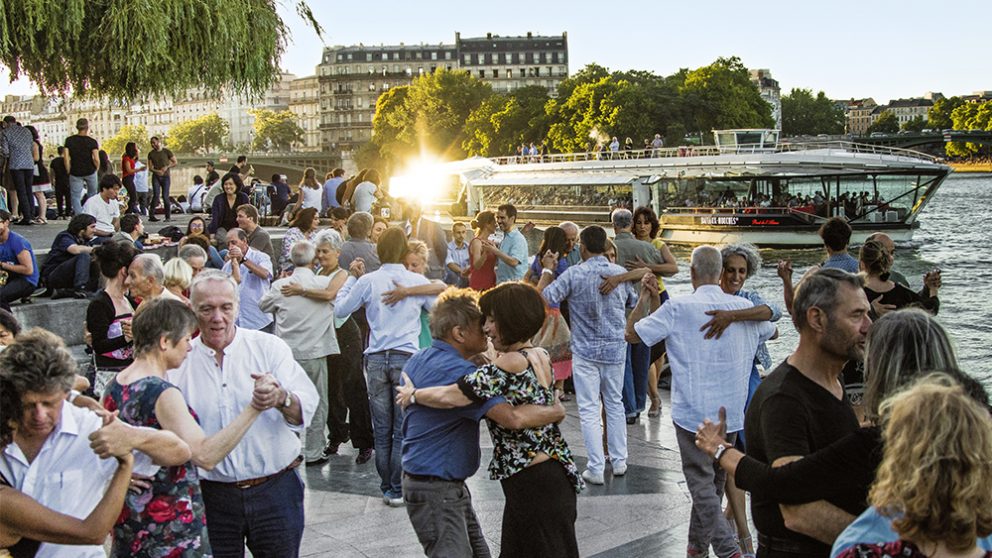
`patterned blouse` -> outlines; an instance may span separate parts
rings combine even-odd
[[[506,479],[527,467],[538,453],[542,452],[561,463],[576,492],[581,491],[584,485],[568,447],[557,424],[551,424],[540,427],[520,430],[509,430],[499,425],[494,421],[487,419],[494,446],[493,458],[489,466],[490,478],[494,480]],[[513,406],[528,404],[551,405],[555,403],[554,389],[540,384],[532,364],[528,360],[528,367],[521,373],[510,373],[492,364],[485,365],[476,371],[459,379],[458,386],[467,397],[474,401],[484,401],[500,395]]]
[[[858,544],[849,548],[838,556],[838,558],[927,558],[927,555],[922,553],[916,545],[911,542],[903,540],[893,542],[874,544]],[[989,551],[982,555],[986,558],[992,558],[992,551]]]
[[[211,546],[208,540],[203,500],[196,467],[190,461],[182,465],[159,468],[151,482],[153,487],[138,494],[128,492],[124,507],[113,530],[113,542],[110,557],[156,558],[168,557],[185,558],[203,558],[212,556]],[[164,391],[175,386],[161,378],[145,377],[126,385],[118,384],[115,378],[108,386],[102,404],[109,411],[119,411],[119,418],[129,425],[161,429],[155,413],[156,402]]]

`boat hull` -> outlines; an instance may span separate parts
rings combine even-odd
[[[702,226],[696,227],[686,226],[670,227],[663,225],[658,235],[667,243],[677,245],[722,245],[740,243],[748,243],[765,248],[810,248],[822,246],[823,242],[819,235],[817,226],[804,226],[768,229],[733,227]],[[890,236],[894,242],[901,243],[910,241],[916,226],[905,224],[866,224],[862,227],[856,224],[852,228],[851,245],[862,244],[872,233],[883,232]]]

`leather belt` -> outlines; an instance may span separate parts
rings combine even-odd
[[[233,482],[217,482],[217,484],[232,486],[243,490],[255,487],[265,483],[286,472],[294,469],[300,465],[303,461],[303,456],[299,456],[286,467],[276,473],[267,476]]]
[[[442,482],[461,483],[465,480],[457,479],[447,479],[435,476],[429,475],[421,475],[410,473],[404,472],[403,475],[407,478],[417,481],[424,482]]]
[[[830,548],[823,544],[818,544],[811,542],[801,541],[765,535],[759,532],[758,535],[758,542],[759,546],[773,551],[794,554],[801,556],[824,556],[829,555]]]

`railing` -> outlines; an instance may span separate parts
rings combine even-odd
[[[907,157],[940,164],[940,159],[914,150],[845,141],[829,141],[791,142],[781,142],[774,148],[763,147],[757,144],[728,147],[712,146],[686,146],[652,149],[541,154],[537,155],[517,155],[489,158],[499,165],[576,162],[589,161],[618,161],[642,159],[662,159],[710,156],[732,154],[747,154],[797,152],[818,149],[833,149],[849,153],[869,154]]]

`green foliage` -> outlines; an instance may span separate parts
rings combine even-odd
[[[501,95],[494,95],[487,99],[471,113],[465,125],[465,139],[462,147],[470,155],[496,156],[513,154],[519,144],[541,143],[547,134],[548,128],[545,106],[549,99],[546,88],[539,86],[529,86],[517,90],[507,96]]]
[[[359,169],[372,168],[383,170],[388,167],[387,161],[382,158],[380,146],[373,142],[366,142],[354,150],[353,159]]]
[[[901,130],[904,131],[916,132],[918,133],[922,131],[927,126],[927,122],[923,116],[919,115],[906,122],[901,125]]]
[[[278,12],[276,0],[161,0],[132,2],[112,0],[17,0],[0,2],[0,63],[10,69],[12,80],[25,76],[37,85],[43,94],[92,94],[113,99],[131,100],[177,94],[194,87],[216,90],[224,87],[232,91],[252,95],[261,95],[279,75],[279,63],[289,32]],[[296,0],[298,11],[320,36],[321,31],[304,0]]]
[[[135,143],[139,154],[146,154],[150,149],[150,136],[145,127],[141,125],[124,125],[116,135],[102,142],[101,146],[108,154],[112,160],[117,157],[123,154],[127,143],[131,142]]]
[[[288,150],[292,145],[303,141],[304,130],[297,124],[293,113],[288,110],[276,111],[265,109],[249,110],[255,118],[254,125],[255,134],[252,143],[252,148],[256,150]]]
[[[952,114],[955,109],[964,104],[964,100],[955,96],[956,97],[943,98],[936,101],[933,106],[928,109],[928,127],[939,130],[949,129],[953,128]]]
[[[845,125],[843,111],[839,108],[821,91],[814,97],[810,89],[792,89],[790,93],[782,97],[782,133],[786,136],[829,134],[834,135],[843,134]]]
[[[898,119],[894,113],[888,110],[884,110],[875,121],[867,130],[869,134],[877,132],[890,134],[899,132],[899,126]]]
[[[685,78],[679,89],[683,101],[685,114],[693,125],[689,130],[707,131],[715,129],[740,128],[767,128],[774,125],[771,113],[771,106],[761,98],[758,88],[751,82],[747,69],[736,56],[729,58],[718,58],[714,63],[685,73]]]
[[[209,152],[213,149],[223,146],[228,141],[229,131],[229,126],[228,122],[215,113],[198,118],[178,123],[171,128],[167,136],[169,149],[175,152],[184,153]]]
[[[952,123],[955,130],[969,131],[974,130],[992,131],[992,100],[981,103],[963,103],[952,111]],[[978,154],[986,154],[992,152],[992,148],[971,142],[949,142],[946,147],[947,155],[955,157],[968,157]]]

